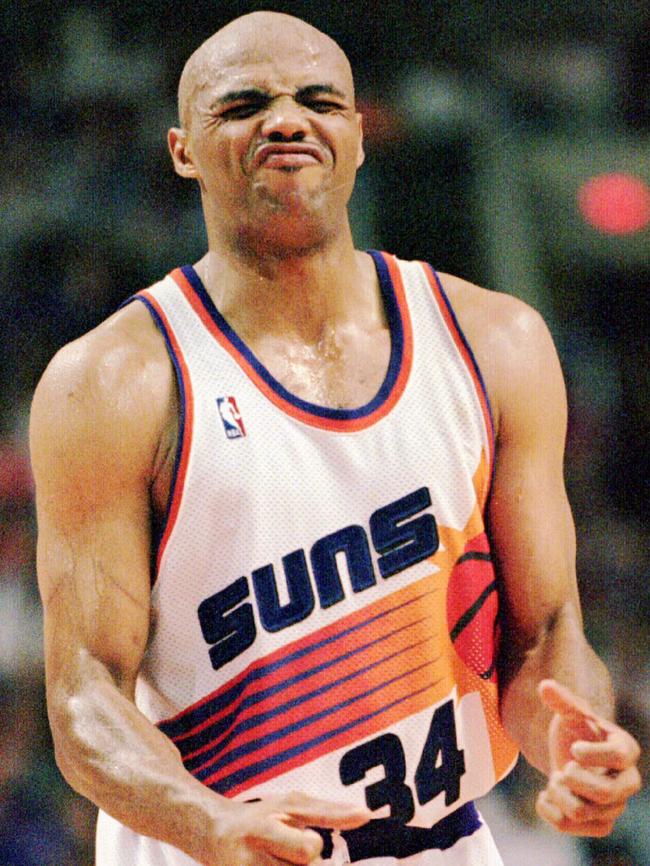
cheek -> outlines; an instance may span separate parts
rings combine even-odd
[[[245,168],[247,151],[247,140],[244,136],[228,135],[219,134],[211,137],[203,141],[197,151],[198,162],[201,175],[206,181],[211,182],[217,186],[227,184],[230,180],[240,178]]]
[[[234,171],[241,171],[245,168],[246,158],[248,154],[250,142],[250,136],[243,132],[239,134],[232,134],[223,138],[221,146],[224,164],[228,164]]]

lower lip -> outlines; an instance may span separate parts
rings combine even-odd
[[[313,155],[306,153],[271,153],[262,161],[261,168],[283,169],[281,168],[298,168],[311,166],[319,164],[319,160]]]

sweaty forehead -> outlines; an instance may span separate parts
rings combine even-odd
[[[201,93],[215,94],[222,90],[238,89],[246,86],[279,87],[291,90],[308,84],[323,83],[333,84],[352,99],[354,95],[352,75],[346,56],[333,40],[309,25],[290,16],[258,13],[237,20],[206,41],[192,56],[186,65],[179,87],[179,106],[182,122],[186,120],[190,105]]]

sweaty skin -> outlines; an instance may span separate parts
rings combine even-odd
[[[364,824],[371,812],[296,794],[243,805],[215,794],[187,773],[174,746],[135,708],[135,683],[150,633],[150,530],[166,509],[179,422],[174,374],[162,338],[142,305],[131,304],[55,356],[35,393],[31,423],[32,458],[37,490],[39,584],[44,606],[48,708],[59,767],[74,788],[134,831],[170,842],[204,866],[269,866],[318,863],[322,842],[310,826],[346,829]],[[254,13],[234,21],[200,47],[189,60],[179,90],[182,126],[169,131],[169,145],[176,172],[198,182],[206,221],[209,252],[195,265],[218,309],[283,385],[298,396],[324,405],[352,408],[374,397],[388,365],[390,342],[370,257],[354,249],[346,207],[364,152],[348,61],[333,41],[302,21],[275,13]],[[539,801],[539,813],[562,832],[603,836],[639,785],[637,743],[613,721],[608,675],[584,638],[576,586],[574,529],[561,475],[567,410],[562,377],[550,336],[539,316],[520,302],[449,276],[441,277],[485,377],[497,428],[497,461],[490,507],[491,538],[504,590],[507,655],[502,656],[503,721],[530,761],[549,777]]]
[[[267,44],[261,28],[272,28],[274,35],[280,34],[291,43],[292,51],[301,50],[307,63],[317,65],[324,54],[331,56],[346,70],[347,85],[354,94],[354,85],[352,71],[347,57],[335,41],[312,26],[289,15],[259,13],[240,18],[228,24],[207,40],[190,56],[183,69],[178,88],[178,104],[179,118],[186,129],[191,125],[191,112],[198,93],[203,89],[212,87],[221,70],[233,61],[237,63],[248,60],[257,61],[258,57],[252,52],[247,55],[242,49],[242,38],[246,39],[249,44]]]

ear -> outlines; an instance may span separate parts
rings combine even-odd
[[[171,128],[168,132],[168,145],[176,173],[185,178],[197,178],[197,170],[195,166],[190,152],[188,140],[188,134],[186,130],[182,128]]]
[[[363,145],[363,115],[357,112],[356,117],[358,127],[359,139],[357,157],[356,165],[357,169],[361,167],[365,159],[365,153]]]

